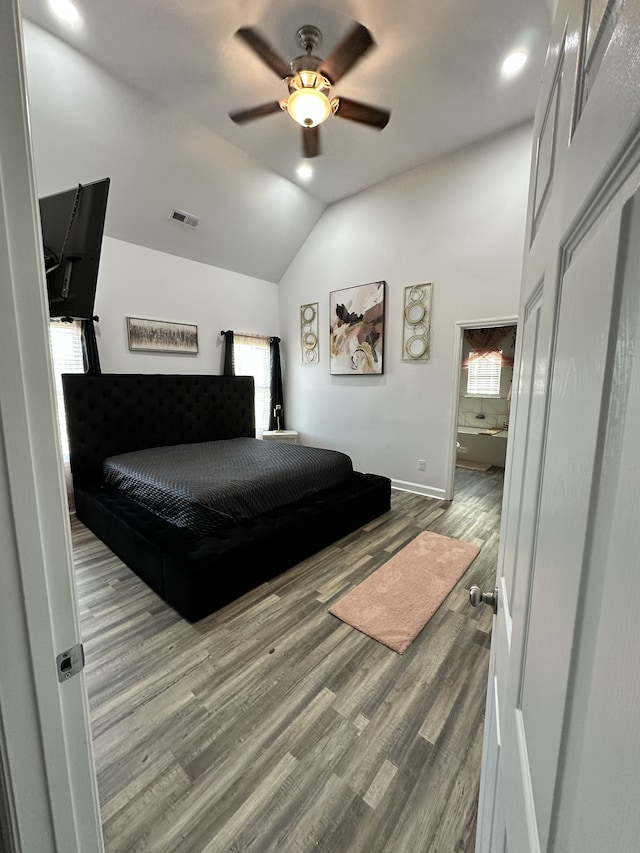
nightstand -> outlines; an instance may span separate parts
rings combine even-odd
[[[279,441],[284,443],[297,444],[299,443],[299,432],[292,430],[270,430],[268,431],[264,431],[262,436],[264,440],[275,441]]]

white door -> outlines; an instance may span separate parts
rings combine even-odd
[[[536,119],[513,406],[497,584],[499,601],[494,630],[487,706],[477,850],[516,853],[636,853],[640,848],[640,757],[638,633],[635,597],[640,535],[640,62],[640,0],[559,0]]]
[[[0,846],[31,853],[98,853],[102,846],[84,679],[82,672],[59,683],[55,656],[80,642],[71,564],[70,532],[58,442],[47,334],[43,263],[28,130],[17,2],[0,2],[0,551],[0,821]]]

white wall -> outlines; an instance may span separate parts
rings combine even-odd
[[[452,380],[460,365],[454,363],[454,323],[517,316],[529,176],[532,129],[528,124],[428,164],[328,208],[280,282],[280,312],[286,375],[287,427],[298,429],[306,443],[343,450],[351,455],[357,470],[378,472],[423,493],[444,496],[451,466],[456,407]],[[384,373],[381,377],[329,376],[329,291],[381,279],[387,281]],[[406,363],[401,360],[404,287],[408,285],[433,281],[432,357],[428,363]],[[301,304],[319,302],[320,363],[303,366],[300,359],[299,309]],[[418,459],[426,459],[426,472],[418,472]]]
[[[278,288],[273,283],[139,246],[105,236],[103,243],[94,312],[101,318],[97,328],[99,354],[103,372],[221,374],[222,344],[219,332],[225,329],[269,335],[279,335]],[[200,352],[196,355],[174,355],[155,353],[133,353],[128,350],[126,323],[127,316],[197,324]]]

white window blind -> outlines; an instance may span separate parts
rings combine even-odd
[[[234,360],[235,372],[237,376],[254,376],[255,390],[256,436],[261,437],[264,430],[268,430],[270,411],[270,338],[262,336],[253,336],[234,333]]]
[[[500,385],[502,358],[502,352],[493,352],[477,358],[468,365],[467,395],[487,397],[500,396]],[[472,351],[469,358],[473,358],[477,353]]]
[[[54,374],[57,412],[62,452],[66,471],[69,465],[69,452],[61,375],[65,373],[84,373],[81,330],[79,320],[71,323],[51,321],[49,325],[49,331]]]

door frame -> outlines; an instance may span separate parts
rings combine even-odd
[[[465,329],[490,328],[511,325],[518,325],[518,316],[511,316],[479,320],[465,320],[456,321],[454,325],[452,389],[454,405],[452,407],[452,421],[450,431],[449,469],[445,491],[445,500],[452,500],[454,496],[456,462],[457,452],[457,429],[460,389],[461,367],[464,333]],[[507,434],[507,454],[510,437]]]
[[[20,13],[17,0],[0,4],[0,114],[0,277],[2,283],[0,325],[3,353],[0,363],[0,549],[3,591],[0,601],[0,645],[6,653],[0,655],[0,770],[4,817],[9,819],[8,849],[27,853],[101,853],[103,847],[84,672],[60,683],[55,656],[80,642],[80,631],[73,571],[69,518],[59,442],[48,335],[48,315],[41,234],[30,137]]]

